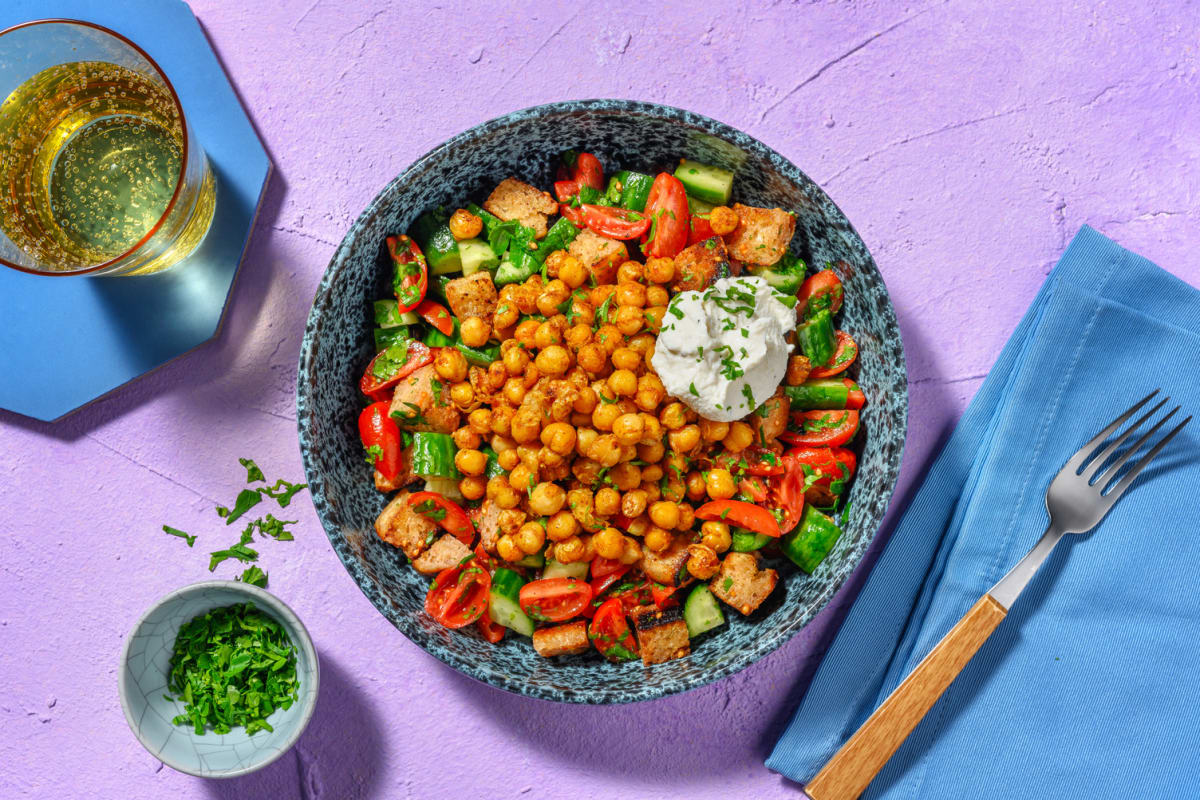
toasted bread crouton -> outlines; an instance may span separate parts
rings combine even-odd
[[[687,576],[686,566],[689,556],[685,537],[675,536],[668,547],[659,553],[653,553],[647,548],[643,548],[638,567],[652,580],[658,583],[674,587],[680,586]]]
[[[674,257],[676,281],[672,288],[674,292],[705,289],[716,279],[729,276],[731,271],[724,242],[718,235],[689,246]]]
[[[738,214],[739,223],[736,229],[725,237],[729,255],[733,258],[747,264],[768,266],[774,264],[784,255],[795,231],[796,219],[794,215],[778,208],[768,209],[742,205],[735,202],[732,209]]]
[[[433,365],[429,364],[420,368],[401,380],[396,386],[389,413],[401,428],[412,431],[433,431],[451,434],[458,426],[460,413],[451,402],[449,395],[449,387],[439,379]],[[439,381],[436,392],[434,382]]]
[[[496,545],[501,534],[499,524],[499,520],[502,509],[490,499],[484,499],[482,503],[472,514],[472,518],[480,538],[480,544],[485,551],[492,554],[496,554]]]
[[[648,665],[683,657],[690,653],[690,641],[686,624],[682,618],[679,607],[675,606],[669,608],[641,613],[636,617],[635,623],[640,653],[644,663]]]
[[[470,317],[479,317],[490,324],[497,306],[498,295],[491,275],[485,271],[480,271],[471,275],[454,279],[447,282],[445,289],[448,304],[452,312],[458,319],[460,323]]]
[[[606,238],[585,227],[575,238],[568,247],[569,254],[577,258],[595,277],[597,284],[614,283],[619,266],[628,258],[628,250],[623,242]]]
[[[558,209],[558,204],[550,194],[514,178],[510,177],[503,180],[492,192],[483,204],[484,209],[504,221],[516,219],[522,224],[533,229],[538,239],[544,238],[548,230],[548,215],[555,213]]]
[[[423,575],[434,575],[446,569],[456,566],[466,558],[472,555],[471,549],[452,534],[445,533],[430,547],[412,562],[415,569]]]
[[[730,552],[725,557],[720,569],[710,582],[709,587],[713,594],[745,615],[751,614],[772,592],[778,580],[778,573],[772,569],[759,570],[756,556],[752,553]]]
[[[380,538],[391,545],[401,548],[410,559],[417,559],[432,543],[437,530],[435,523],[413,510],[408,502],[411,493],[404,491],[398,494],[385,508],[375,522],[375,529]]]
[[[532,637],[533,647],[538,654],[545,657],[583,653],[587,651],[589,647],[586,621],[580,620],[574,622],[536,630]]]
[[[395,477],[389,481],[378,469],[374,470],[374,481],[377,491],[388,493],[403,487],[417,479],[411,471],[411,448],[403,448],[401,451],[399,468]]]

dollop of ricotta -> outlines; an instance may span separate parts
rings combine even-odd
[[[693,409],[704,419],[727,422],[743,418],[770,397],[783,378],[791,349],[784,337],[797,326],[795,311],[780,301],[781,296],[763,279],[752,275],[720,279],[703,291],[684,291],[672,298],[659,333],[652,363],[668,393]]]

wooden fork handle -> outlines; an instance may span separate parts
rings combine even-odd
[[[1005,617],[1006,609],[986,593],[974,605],[877,709],[807,785],[804,789],[812,800],[852,800],[860,795]]]

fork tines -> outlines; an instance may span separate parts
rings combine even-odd
[[[1170,400],[1169,396],[1164,397],[1148,411],[1143,414],[1117,438],[1101,450],[1100,445],[1140,409],[1160,392],[1157,388],[1117,418],[1082,448],[1072,459],[1075,473],[1085,477],[1090,485],[1097,485],[1102,494],[1117,496],[1127,488],[1137,476],[1174,436],[1192,419],[1191,415],[1181,421],[1164,436],[1114,484],[1121,469],[1151,438],[1159,429],[1181,409],[1178,404],[1155,422],[1133,445],[1109,465],[1109,460],[1126,441],[1147,421],[1154,417]]]

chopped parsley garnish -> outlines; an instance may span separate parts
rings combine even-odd
[[[408,340],[406,339],[395,343],[391,344],[376,357],[371,368],[372,376],[381,382],[389,380],[407,361]]]
[[[753,409],[755,406],[755,400],[753,396],[752,390],[749,384],[743,384],[742,389],[742,393],[747,401],[747,408]]]
[[[694,396],[699,396],[699,394],[694,383],[695,382],[691,382],[689,386],[689,392]]]
[[[366,462],[373,467],[374,467],[383,456],[383,451],[381,446],[376,444],[366,448]]]
[[[595,314],[595,318],[598,324],[597,329],[601,325],[607,324],[609,312],[613,296],[611,293],[601,305]]]
[[[413,426],[427,423],[421,409],[418,405],[408,401],[402,401],[408,410],[398,410],[390,412],[390,416],[399,423]]]
[[[434,403],[436,407],[442,407],[446,404],[443,401],[442,396],[444,385],[438,378],[432,378],[430,384],[434,399]]]
[[[426,499],[414,507],[415,511],[428,519],[435,521],[441,521],[445,519],[446,515],[446,509],[433,501],[432,499]]]

